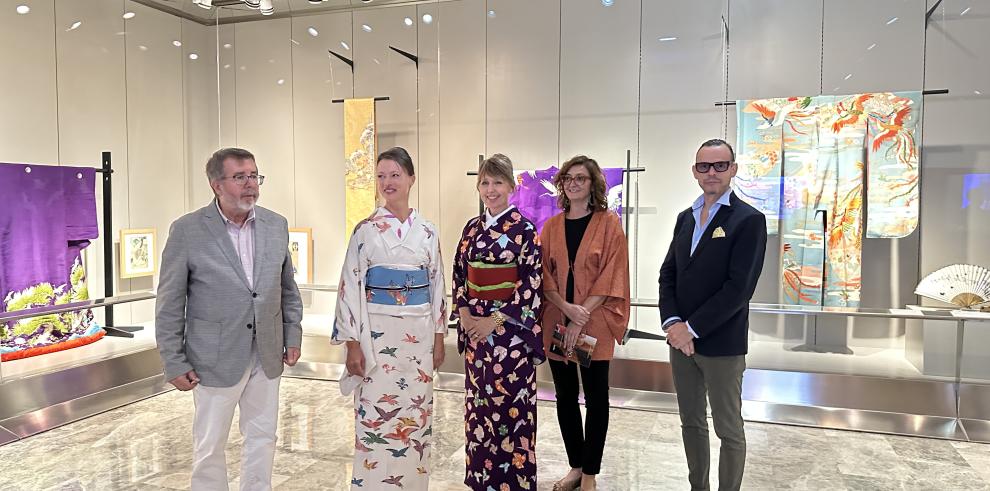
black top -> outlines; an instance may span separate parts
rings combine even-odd
[[[583,217],[575,219],[570,219],[565,217],[565,235],[569,264],[566,289],[566,301],[570,303],[574,301],[574,280],[573,271],[576,258],[581,242],[592,217],[593,213],[590,213]]]

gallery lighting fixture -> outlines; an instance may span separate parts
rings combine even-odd
[[[82,22],[80,21],[75,21],[66,31],[66,32],[74,30],[79,28],[82,24]]]
[[[137,15],[133,12],[125,12],[122,16],[122,18],[126,20],[132,19]]]
[[[250,8],[255,9],[259,9],[260,7],[260,0],[244,0],[244,3]]]
[[[193,0],[193,4],[197,5],[200,7],[204,9],[209,9],[213,7],[212,2],[214,1],[212,0]]]
[[[318,30],[314,27],[310,26],[309,28],[308,26],[307,32],[313,37],[317,37],[319,34]]]
[[[259,0],[259,10],[262,15],[271,15],[274,13],[274,9],[273,5],[272,0]]]
[[[30,11],[30,7],[26,5],[20,5],[16,7],[16,12],[19,14],[24,15],[29,13]]]
[[[433,16],[430,14],[424,14],[422,17],[423,22],[426,24],[431,24],[433,20]]]
[[[307,1],[311,4],[317,5],[323,2],[321,1],[323,0],[309,0]]]

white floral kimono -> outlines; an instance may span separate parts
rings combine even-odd
[[[374,215],[357,226],[350,240],[341,275],[332,342],[360,341],[365,358],[365,377],[344,376],[339,384],[344,395],[354,390],[355,412],[355,454],[353,466],[352,489],[374,489],[428,490],[429,461],[432,432],[434,333],[446,333],[447,308],[438,234],[433,225],[413,211],[405,222],[401,222],[384,208],[379,208]]]

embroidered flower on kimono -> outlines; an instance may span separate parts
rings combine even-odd
[[[505,436],[508,434],[509,430],[508,431],[508,426],[504,424],[503,424],[499,426],[498,431],[499,435],[501,436]]]
[[[486,384],[485,389],[486,393],[490,395],[492,394],[494,389],[493,388],[490,384]]]
[[[525,456],[517,452],[516,451],[513,455],[512,465],[519,469],[522,469],[526,461]]]
[[[493,463],[490,459],[486,459],[484,463],[485,468],[489,470],[492,470],[493,468]]]
[[[496,422],[500,421],[501,417],[501,415],[497,412],[492,415],[492,419],[495,423]]]
[[[510,250],[504,250],[503,252],[499,254],[499,258],[503,259],[508,262],[514,262],[515,260],[515,254]]]
[[[495,364],[493,367],[493,373],[497,375],[501,374],[503,369],[502,368],[501,364]]]
[[[498,491],[511,491],[511,487],[507,483],[502,483],[500,486],[500,490]]]
[[[515,211],[511,213],[510,216],[513,220],[519,222],[517,221],[521,220],[522,216],[519,212]]]
[[[518,417],[519,413],[519,410],[515,407],[513,407],[509,409],[508,414],[510,417],[514,419]]]
[[[521,352],[518,350],[514,350],[508,355],[513,359],[518,359],[520,355],[521,357]]]

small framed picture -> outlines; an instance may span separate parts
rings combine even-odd
[[[294,277],[297,284],[311,284],[313,280],[313,249],[312,228],[290,228],[288,247],[294,271]]]
[[[121,279],[149,276],[153,276],[157,270],[156,243],[156,229],[121,229],[120,234],[120,249],[119,253],[120,275]]]

